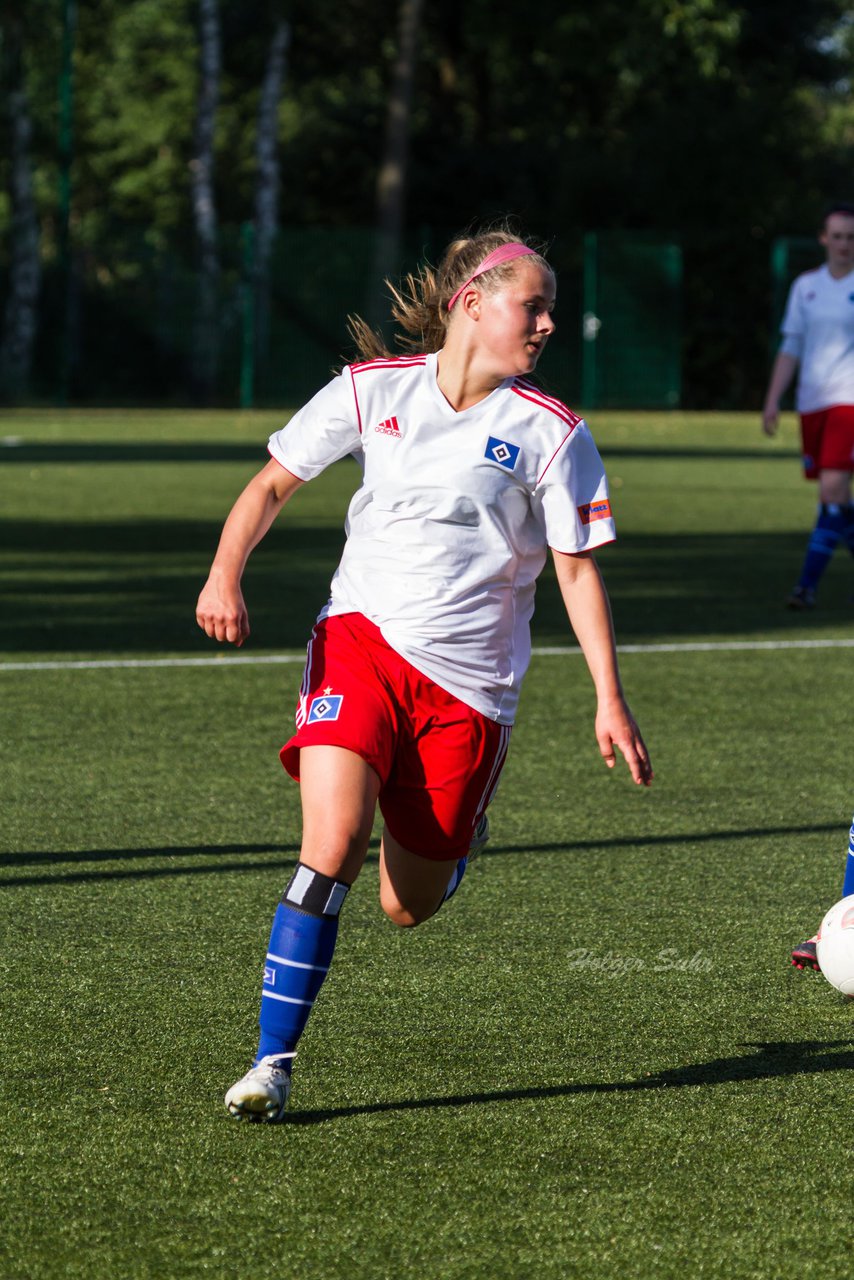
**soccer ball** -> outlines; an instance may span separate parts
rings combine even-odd
[[[831,985],[846,995],[854,997],[854,893],[840,900],[826,913],[819,930],[816,951],[821,972]]]

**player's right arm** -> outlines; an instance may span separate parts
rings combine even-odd
[[[762,413],[762,425],[764,433],[772,437],[776,432],[778,423],[780,401],[791,383],[799,363],[798,357],[781,349],[776,358],[769,381]]]
[[[250,634],[248,616],[240,584],[246,563],[251,552],[267,532],[283,506],[303,482],[272,459],[249,483],[237,499],[226,520],[207,581],[199,597],[196,608],[196,621],[209,637],[233,643],[239,647]]]

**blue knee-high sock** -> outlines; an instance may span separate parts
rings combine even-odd
[[[798,585],[807,590],[815,590],[837,546],[844,534],[844,509],[838,504],[828,504],[822,503],[819,507],[816,523],[809,539]]]
[[[349,886],[312,870],[299,863],[275,913],[265,965],[259,1021],[260,1037],[256,1060],[277,1054],[293,1055],[332,960],[338,931],[338,914]]]
[[[854,820],[852,824],[849,834],[848,850],[843,884],[842,895],[844,897],[854,894]]]
[[[843,535],[846,545],[853,556],[854,554],[854,504],[849,503],[843,510]]]

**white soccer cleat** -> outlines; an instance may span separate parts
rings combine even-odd
[[[290,1063],[295,1054],[280,1054],[264,1057],[230,1088],[225,1096],[225,1104],[230,1114],[238,1119],[274,1123],[283,1119],[291,1088]]]

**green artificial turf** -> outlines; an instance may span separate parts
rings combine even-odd
[[[304,1277],[310,1280],[550,1280],[825,1277],[829,1261],[850,1253],[850,1086],[854,1057],[854,1009],[819,976],[791,971],[787,955],[839,894],[850,810],[850,648],[788,648],[795,641],[852,638],[851,562],[834,562],[815,615],[782,611],[812,515],[813,490],[799,479],[792,421],[778,442],[763,442],[753,418],[599,415],[593,423],[611,473],[621,539],[599,557],[612,593],[619,640],[630,646],[780,642],[782,647],[626,652],[623,680],[652,751],[657,780],[647,793],[597,759],[590,683],[577,652],[535,656],[492,820],[493,838],[450,905],[420,930],[398,932],[378,911],[376,846],[344,909],[336,961],[300,1048],[289,1122],[274,1128],[229,1120],[221,1097],[253,1052],[261,964],[271,915],[299,843],[298,794],[278,764],[301,673],[298,657],[340,547],[342,512],[356,475],[345,463],[301,491],[251,565],[246,584],[254,631],[243,656],[290,655],[291,664],[54,668],[38,663],[209,658],[218,652],[193,625],[193,605],[230,499],[259,464],[276,415],[4,414],[0,450],[2,616],[0,620],[0,741],[4,819],[0,844],[0,1013],[3,1029],[0,1276],[14,1278]],[[548,576],[540,592],[535,644],[570,644]]]

